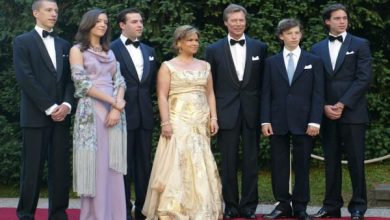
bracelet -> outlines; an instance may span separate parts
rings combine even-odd
[[[167,122],[163,122],[159,125],[162,127],[168,125],[170,125],[170,121],[165,121]]]
[[[218,118],[216,117],[211,117],[210,120],[213,120],[218,121]]]

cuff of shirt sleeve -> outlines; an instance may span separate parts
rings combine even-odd
[[[69,111],[68,114],[72,113],[71,112],[72,107],[71,106],[68,102],[65,102],[61,103],[69,107]]]
[[[308,125],[318,128],[320,128],[320,124],[316,123],[308,123]]]
[[[48,116],[52,114],[55,108],[59,107],[57,106],[59,105],[55,104],[53,105],[49,108],[46,110],[45,109],[45,114]]]
[[[261,126],[266,125],[272,124],[268,122],[264,122],[266,123],[261,123]]]

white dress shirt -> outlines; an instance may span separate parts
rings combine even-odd
[[[126,45],[125,43],[128,38],[121,34],[120,38],[129,53],[132,60],[136,69],[139,81],[143,80],[142,79],[144,64],[143,56],[142,53],[140,45],[137,49],[133,44]],[[134,40],[137,41],[138,41],[138,39]]]
[[[237,43],[234,45],[230,45],[230,39],[236,40],[240,40],[244,39],[245,41],[245,35],[242,35],[240,39],[233,39],[228,33],[228,40],[231,53],[235,68],[239,81],[242,81],[243,79],[244,72],[245,68],[246,56],[246,49],[247,41],[242,47],[241,45]]]
[[[332,42],[330,40],[328,43],[329,47],[330,61],[331,59],[332,68],[334,71],[336,63],[340,48],[341,48],[342,42],[336,40]],[[343,37],[343,41],[345,40],[347,32],[344,32],[340,35]],[[331,35],[335,37],[338,37],[333,35],[329,33],[329,35]]]
[[[41,38],[44,44],[49,55],[53,65],[55,69],[57,68],[56,65],[56,55],[54,38],[53,37],[49,35],[45,38],[43,38],[42,33],[44,29],[36,25],[35,28],[35,29]],[[45,114],[47,115],[51,115],[53,112],[58,106],[58,104],[55,104],[45,110]],[[69,107],[69,111],[68,114],[70,114],[71,110],[71,106],[69,103],[65,102],[61,103],[64,104]],[[53,31],[54,30],[50,30],[49,32]]]

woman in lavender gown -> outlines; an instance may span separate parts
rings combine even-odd
[[[75,38],[77,44],[70,50],[70,60],[73,80],[75,87],[75,97],[79,98],[76,114],[73,135],[73,187],[75,192],[81,196],[81,207],[80,220],[126,220],[126,208],[123,176],[126,172],[126,146],[126,127],[123,109],[125,105],[124,97],[125,82],[119,71],[119,67],[112,52],[109,48],[110,37],[107,14],[98,8],[89,11],[83,15]]]

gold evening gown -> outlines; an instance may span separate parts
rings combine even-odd
[[[169,68],[171,76],[170,88],[168,101],[169,105],[170,120],[173,130],[173,134],[170,140],[160,136],[156,152],[143,211],[147,219],[157,220],[159,216],[169,216],[169,219],[182,220],[182,219],[197,220],[215,220],[222,217],[222,203],[221,184],[216,164],[210,148],[210,111],[206,96],[206,88],[208,75],[210,74],[210,66],[206,61],[204,70],[178,70],[167,60],[165,64]]]

